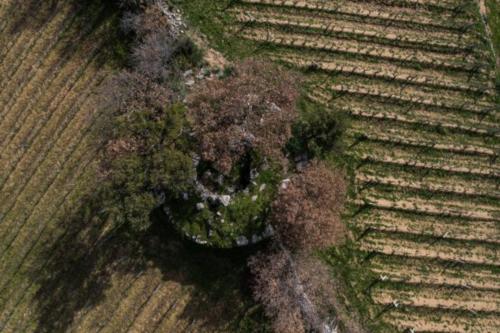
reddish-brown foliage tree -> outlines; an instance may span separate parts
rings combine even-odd
[[[281,190],[278,199],[273,203],[271,220],[281,241],[290,249],[307,250],[320,248],[338,243],[344,238],[346,231],[345,227],[340,218],[341,211],[343,207],[346,193],[346,186],[342,172],[334,171],[322,162],[313,162],[306,169],[292,177],[290,183],[286,188]]]
[[[324,325],[331,322],[336,316],[329,318],[331,310],[335,310],[335,288],[332,277],[326,265],[317,258],[309,255],[300,254],[293,257],[285,248],[271,250],[267,253],[256,255],[250,259],[249,264],[255,279],[253,287],[254,298],[263,304],[266,315],[273,319],[273,327],[277,332],[290,333],[305,332],[311,330],[324,331]]]
[[[291,125],[297,115],[295,107],[299,94],[300,80],[298,76],[285,69],[272,64],[256,60],[248,60],[236,65],[234,73],[230,77],[218,80],[208,81],[189,97],[188,102],[189,114],[191,118],[195,133],[200,143],[202,159],[214,163],[215,167],[222,173],[229,173],[235,161],[239,160],[250,149],[256,149],[264,155],[276,161],[285,163],[282,149],[291,135]]]

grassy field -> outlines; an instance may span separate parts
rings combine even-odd
[[[68,1],[22,1],[0,0],[0,132],[0,332],[211,332],[255,331],[254,319],[261,319],[261,312],[249,300],[248,290],[239,284],[246,271],[245,252],[210,252],[181,242],[157,214],[153,214],[154,228],[138,242],[132,242],[119,230],[114,229],[112,221],[103,220],[91,194],[96,187],[95,174],[98,147],[93,138],[93,128],[104,110],[98,110],[96,100],[100,84],[123,62],[126,46],[120,43],[116,31],[118,16],[116,9],[99,1],[72,2]]]
[[[352,229],[355,241],[343,248],[326,252],[325,257],[345,280],[349,303],[361,309],[373,331],[388,332],[405,332],[413,328],[416,332],[494,332],[500,327],[500,286],[498,282],[500,259],[499,151],[500,147],[498,101],[494,63],[476,2],[449,0],[320,1],[248,0],[219,2],[216,12],[202,11],[204,0],[199,0],[183,6],[190,21],[208,35],[219,49],[233,57],[251,54],[267,57],[290,66],[300,68],[311,75],[310,99],[350,116],[346,155],[352,176],[352,195],[346,218]],[[490,12],[488,19],[498,49],[498,1],[486,1]]]

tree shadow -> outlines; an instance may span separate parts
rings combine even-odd
[[[99,215],[100,208],[98,200],[88,198],[80,209],[70,218],[61,223],[61,228],[67,229],[64,237],[44,250],[38,261],[47,263],[43,269],[31,272],[31,279],[41,287],[35,295],[37,332],[65,332],[70,328],[78,314],[85,313],[101,303],[109,301],[104,293],[111,287],[111,277],[117,274],[124,275],[130,274],[134,276],[153,267],[161,270],[163,283],[175,282],[184,287],[192,287],[193,293],[178,319],[194,322],[202,323],[207,332],[220,331],[222,327],[232,327],[232,331],[239,331],[238,325],[246,309],[254,306],[248,287],[248,272],[246,261],[249,254],[256,252],[256,248],[225,250],[208,249],[182,239],[168,222],[160,210],[151,213],[152,227],[137,241],[132,240],[124,229],[112,228],[112,222]]]
[[[16,12],[14,18],[6,31],[8,33],[14,35],[26,29],[33,31],[39,30],[52,16],[56,11],[60,0],[50,0],[48,1],[15,1],[7,4],[6,11],[10,14]]]
[[[59,10],[64,6],[70,5],[71,9],[70,12],[76,12],[80,13],[91,4],[95,2],[95,0],[85,0],[81,1],[71,0],[67,1],[63,0],[47,0],[45,1],[31,0],[25,1],[14,1],[6,5],[6,12],[15,15],[11,15],[12,19],[6,30],[7,33],[14,35],[26,30],[34,32],[38,31],[54,17]]]
[[[105,26],[111,31],[105,35],[107,39],[98,55],[103,61],[115,52],[122,40],[127,40],[119,30],[119,24],[105,25],[111,20],[118,22],[120,15],[120,10],[114,1],[90,0],[49,0],[45,1],[33,0],[13,1],[6,5],[4,12],[8,21],[2,33],[15,40],[22,33],[28,32],[33,40],[29,42],[41,40],[40,35],[57,14],[63,11],[67,13],[56,30],[51,37],[46,39],[47,47],[54,42],[58,44],[59,56],[63,65],[71,57],[89,57],[88,51],[92,44],[99,43],[93,36],[95,32]]]

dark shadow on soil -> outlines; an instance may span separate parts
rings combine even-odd
[[[98,38],[93,38],[97,31],[105,24],[111,20],[117,23],[108,27],[104,42],[98,55],[98,61],[107,61],[111,58],[121,57],[119,49],[125,47],[128,42],[127,37],[122,35],[118,28],[118,22],[121,12],[116,3],[119,1],[101,0],[50,0],[44,1],[34,0],[12,1],[5,9],[7,16],[14,17],[8,23],[2,33],[15,40],[20,32],[29,31],[33,38],[29,43],[39,41],[39,36],[43,31],[45,26],[54,19],[56,15],[62,11],[70,13],[64,17],[59,29],[52,39],[47,39],[47,43],[58,42],[52,46],[60,52],[59,61],[57,68],[61,68],[69,59],[76,57],[88,57],[91,46],[102,41]]]
[[[247,257],[258,249],[254,248],[227,250],[207,249],[182,239],[170,225],[161,211],[152,212],[152,227],[135,243],[123,230],[117,229],[104,232],[111,225],[103,216],[99,217],[99,205],[88,200],[72,218],[62,222],[62,227],[68,231],[65,237],[48,247],[38,260],[47,263],[42,271],[32,271],[32,280],[41,286],[35,297],[39,332],[65,332],[71,325],[77,313],[87,311],[105,300],[104,293],[110,286],[111,276],[117,273],[134,275],[152,268],[160,268],[163,281],[175,281],[184,286],[194,286],[194,295],[184,309],[181,317],[189,322],[202,322],[206,332],[219,331],[221,327],[232,327],[231,331],[248,331],[240,326],[240,322],[247,309],[254,307],[248,287],[248,272],[246,264]],[[255,315],[261,321],[262,313],[258,310]]]
[[[25,1],[15,1],[7,5],[6,11],[9,13],[15,14],[16,19],[11,22],[8,27],[6,32],[13,35],[27,29],[33,32],[39,31],[48,22],[55,16],[57,12],[61,10],[63,6],[71,6],[70,12],[75,12],[84,15],[85,9],[90,8],[91,4],[96,4],[97,0],[47,0],[43,1],[33,0],[27,0]],[[115,7],[112,1],[101,1],[107,9],[107,12],[111,14]],[[96,13],[91,12],[86,15],[92,15]]]

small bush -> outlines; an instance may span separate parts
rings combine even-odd
[[[203,56],[204,56],[203,52],[191,39],[186,36],[183,36],[176,40],[174,47],[174,55],[179,67],[181,67],[180,62],[184,62],[184,66],[197,66],[203,62]]]
[[[340,138],[344,130],[343,120],[339,114],[320,105],[301,99],[298,105],[300,112],[300,117],[292,127],[292,137],[287,144],[287,148],[293,157],[305,156],[309,159],[318,158],[323,158],[338,146]]]

